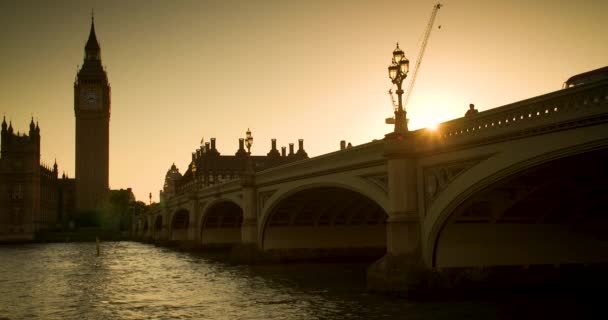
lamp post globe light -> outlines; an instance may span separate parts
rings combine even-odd
[[[191,166],[191,170],[193,177],[195,188],[196,188],[198,184],[197,167],[195,161],[193,161]]]
[[[404,92],[402,88],[402,82],[406,79],[409,68],[409,61],[406,57],[402,49],[400,49],[398,43],[397,44],[396,48],[393,52],[392,63],[388,66],[389,77],[393,84],[397,85],[398,106],[394,112],[395,114],[395,122],[394,133],[398,134],[402,134],[408,131],[407,125],[406,114],[402,104],[402,96]]]
[[[245,142],[248,152],[249,156],[251,154],[250,150],[253,143],[253,138],[250,130],[249,127],[246,133]]]

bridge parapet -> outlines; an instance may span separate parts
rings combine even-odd
[[[383,155],[384,141],[378,140],[358,146],[322,155],[312,158],[275,167],[256,173],[256,185],[261,186],[280,182],[280,181],[300,179],[307,176],[313,176],[326,175],[333,172],[340,172],[379,165],[387,162]]]
[[[196,198],[201,199],[212,197],[217,197],[221,194],[224,194],[234,192],[240,192],[242,188],[241,184],[241,179],[234,179],[236,180],[231,180],[224,182],[211,186],[205,187],[204,185],[200,185],[196,192]]]
[[[183,184],[176,187],[176,193],[178,194],[182,194],[186,193],[191,192],[198,189],[202,184],[201,182],[194,181],[190,181],[188,182]]]
[[[608,81],[605,80],[565,89],[514,103],[443,123],[439,125],[438,131],[434,136],[433,141],[443,145],[455,145],[489,139],[502,138],[513,138],[514,134],[519,136],[532,135],[547,131],[564,129],[584,125],[588,122],[606,121],[606,106],[608,106]],[[428,135],[427,130],[419,130],[418,136]]]

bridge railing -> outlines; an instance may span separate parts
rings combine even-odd
[[[548,124],[555,124],[588,117],[608,112],[608,81],[600,81],[591,84],[565,89],[482,112],[440,124],[437,132],[443,143],[459,143],[489,136],[506,134],[541,127]]]
[[[241,189],[241,182],[240,178],[234,178],[236,179],[224,180],[212,185],[206,185],[201,181],[191,181],[178,187],[174,195],[166,199],[167,203],[169,207],[184,203],[193,197],[198,197],[198,198],[210,196],[228,192],[233,192]]]
[[[181,194],[185,193],[190,192],[197,189],[196,188],[197,186],[195,181],[190,181],[186,183],[176,186],[176,194]]]
[[[282,181],[286,181],[308,177],[318,176],[351,170],[373,167],[386,163],[386,159],[383,156],[383,150],[384,142],[381,140],[374,140],[374,141],[342,150],[335,151],[304,160],[297,161],[264,170],[256,173],[256,185],[261,186],[272,184]]]

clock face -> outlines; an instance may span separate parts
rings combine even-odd
[[[88,90],[84,90],[81,96],[81,104],[83,108],[90,109],[98,109],[100,106],[99,101],[100,103],[99,95],[97,91],[90,89]]]

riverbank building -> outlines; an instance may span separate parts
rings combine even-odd
[[[74,206],[74,198],[75,180],[67,178],[64,173],[60,178],[56,161],[52,167],[42,163],[40,156],[41,137],[39,125],[32,120],[29,126],[29,134],[19,132],[15,133],[11,122],[7,123],[3,118],[1,136],[0,173],[0,223],[0,242],[30,241],[34,239],[36,232],[43,230],[51,230],[59,228],[67,217],[71,213]]]
[[[111,104],[111,91],[106,71],[101,62],[101,50],[95,33],[94,22],[92,18],[89,36],[85,46],[84,61],[77,74],[74,84],[74,106],[76,131],[75,138],[75,163],[76,175],[74,179],[59,175],[56,162],[52,167],[42,163],[40,157],[41,138],[39,125],[32,120],[30,124],[29,134],[19,132],[15,133],[12,123],[3,118],[0,164],[0,242],[31,241],[39,231],[59,229],[65,227],[66,221],[78,212],[98,209],[109,195],[109,127]]]

